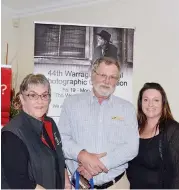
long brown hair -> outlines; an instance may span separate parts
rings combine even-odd
[[[137,114],[138,123],[139,127],[140,133],[142,133],[145,127],[147,120],[147,118],[145,114],[143,113],[142,108],[142,100],[143,94],[146,90],[150,89],[154,89],[160,92],[160,93],[162,97],[162,113],[160,118],[157,124],[157,126],[161,127],[160,126],[161,122],[165,121],[169,119],[170,119],[174,120],[168,101],[166,94],[163,88],[160,84],[152,82],[150,83],[145,83],[141,90],[140,91],[138,97]]]

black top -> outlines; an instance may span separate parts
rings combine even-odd
[[[62,145],[60,135],[57,127],[54,121],[49,117],[45,116],[43,122],[35,119],[24,112],[21,112],[20,114],[11,120],[7,126],[3,127],[2,130],[1,157],[2,155],[1,176],[1,188],[20,189],[34,189],[37,183],[47,189],[64,189],[65,175],[65,165],[64,158],[62,150]],[[48,123],[52,124],[52,131],[54,138],[55,149],[51,147],[47,137],[48,133],[45,137],[45,130],[44,123]],[[50,147],[47,146],[42,140],[42,133],[45,140]]]
[[[131,183],[132,188],[153,188],[172,189],[179,189],[179,123],[171,119],[167,119],[169,120],[164,120],[160,122],[159,127],[160,135],[156,136],[151,142],[150,139],[144,140],[140,139],[139,154],[134,160],[129,163],[129,168],[127,174]],[[157,165],[159,160],[161,161],[159,165],[160,165],[161,171]],[[150,141],[150,143],[146,143],[148,140]],[[158,185],[160,187],[154,187]],[[150,183],[152,186],[149,187]],[[159,184],[161,180],[161,185]],[[143,183],[146,182],[146,184]],[[142,155],[143,152],[143,157]],[[160,176],[160,181],[159,179]]]
[[[34,182],[29,179],[28,170],[28,166],[29,154],[27,148],[23,142],[17,136],[10,132],[6,131],[2,133],[1,142],[2,143],[1,154],[2,163],[4,170],[3,170],[9,185],[11,189],[17,189],[20,187],[23,189],[35,189],[36,185]]]
[[[27,148],[23,142],[22,140],[12,133],[7,131],[6,131],[2,134],[1,141],[2,145],[3,145],[1,150],[3,170],[9,185],[11,189],[17,189],[20,187],[23,189],[35,189],[36,185],[37,184],[33,181],[29,179],[28,168],[28,163],[30,158],[29,155]],[[43,133],[47,135],[44,135],[44,136],[47,142],[51,149],[55,150],[49,138],[47,133]],[[60,187],[60,177],[58,173],[57,174],[57,181],[56,183],[57,187]],[[54,153],[57,164],[56,163],[57,171],[55,172],[59,171],[58,166],[58,162],[56,153],[55,155]]]
[[[160,172],[161,168],[161,159],[159,151],[159,143],[160,135],[154,136],[156,137],[145,139],[140,139],[140,143],[138,156],[132,160],[129,164],[129,168],[127,170],[127,175],[130,182],[130,188],[133,189],[157,189],[161,188]]]

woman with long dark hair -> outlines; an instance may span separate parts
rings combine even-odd
[[[138,98],[138,107],[137,114],[139,127],[140,139],[140,143],[138,156],[129,163],[129,167],[127,171],[127,175],[130,182],[130,188],[133,189],[179,189],[179,123],[175,121],[172,115],[165,91],[160,84],[156,83],[146,83],[140,91]]]

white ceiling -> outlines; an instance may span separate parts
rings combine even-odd
[[[7,8],[12,14],[13,12],[14,17],[19,17],[35,14],[37,13],[48,12],[61,9],[63,8],[80,6],[89,4],[103,2],[107,0],[1,0],[2,8],[4,7],[7,11]]]

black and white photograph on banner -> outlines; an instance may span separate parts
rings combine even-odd
[[[34,73],[42,73],[47,77],[51,85],[52,100],[49,108],[48,115],[54,118],[55,121],[58,122],[61,110],[61,106],[65,98],[73,94],[90,91],[92,87],[91,84],[91,67],[94,61],[99,58],[104,56],[113,58],[119,61],[121,70],[120,73],[120,79],[116,88],[114,95],[118,96],[132,102],[132,76],[133,70],[134,28],[124,28],[96,26],[75,25],[69,24],[39,23],[35,22],[35,30],[34,63]]]

